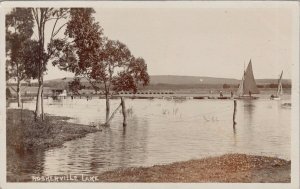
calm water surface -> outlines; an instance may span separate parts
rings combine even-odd
[[[126,99],[126,107],[131,110],[128,119],[128,127],[124,130],[122,126],[122,114],[118,111],[109,128],[103,128],[102,132],[92,133],[83,138],[66,142],[62,148],[56,148],[37,154],[16,154],[21,159],[18,165],[8,165],[8,175],[16,174],[20,175],[37,174],[51,175],[68,174],[95,174],[121,167],[142,166],[148,166],[192,159],[229,153],[242,153],[263,155],[280,157],[286,159],[290,159],[291,108],[282,108],[283,103],[290,102],[290,96],[286,96],[284,100],[274,101],[262,98],[258,100],[237,100],[237,125],[232,128],[233,100],[165,100],[161,99],[149,100],[136,100]],[[103,123],[105,118],[105,99],[93,99],[88,101],[84,99],[67,99],[54,101],[50,99],[45,101],[45,112],[55,115],[74,117],[70,122],[85,124],[96,124]],[[119,104],[120,100],[111,100],[111,108],[112,112]],[[34,110],[35,102],[26,102],[23,107]],[[15,107],[16,103],[9,106]]]

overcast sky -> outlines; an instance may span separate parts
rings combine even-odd
[[[245,6],[241,7],[219,6],[216,8],[201,7],[175,8],[168,8],[165,5],[160,8],[154,7],[143,7],[133,8],[128,7],[110,8],[106,6],[101,8],[94,8],[96,12],[95,17],[100,23],[104,30],[104,34],[111,39],[119,40],[127,45],[135,57],[143,57],[148,65],[148,71],[150,75],[173,75],[206,76],[232,78],[241,79],[244,67],[244,63],[247,65],[250,59],[252,59],[254,74],[255,78],[277,78],[282,70],[284,71],[283,78],[291,78],[291,66],[295,51],[294,47],[295,41],[294,34],[296,25],[294,20],[295,14],[289,7],[282,6],[262,7],[257,7]],[[59,71],[49,63],[49,70],[44,79],[49,79],[72,76],[72,74]]]

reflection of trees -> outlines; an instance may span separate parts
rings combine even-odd
[[[7,146],[7,180],[8,182],[19,181],[31,181],[31,176],[34,175],[42,174],[44,170],[44,152],[38,151],[31,152],[29,151],[16,150],[14,147]]]
[[[134,115],[129,118],[126,130],[123,129],[122,122],[116,122],[116,124],[109,127],[102,128],[102,132],[92,133],[83,138],[66,142],[63,148],[59,148],[48,151],[45,153],[21,153],[9,148],[7,157],[8,161],[7,165],[9,181],[17,181],[24,173],[29,175],[36,174],[59,175],[60,174],[96,174],[107,170],[108,169],[114,169],[120,167],[126,167],[143,164],[146,161],[147,155],[148,121]]]
[[[62,156],[63,153],[65,158],[67,158],[65,164],[68,164],[67,170],[64,171],[70,170],[72,172],[79,172],[81,171],[72,169],[72,167],[79,167],[76,169],[84,170],[85,173],[94,174],[102,172],[108,169],[114,169],[120,167],[127,167],[143,163],[147,157],[146,151],[147,145],[148,120],[140,119],[134,115],[129,118],[127,128],[123,130],[122,122],[116,122],[121,124],[119,125],[111,125],[111,127],[103,127],[101,132],[89,134],[89,136],[76,141],[72,141],[67,147],[67,148],[61,151],[58,156]]]
[[[103,128],[102,132],[98,134],[93,134],[92,142],[91,151],[89,162],[89,167],[93,173],[97,173],[102,172],[105,168],[112,169],[119,167],[127,167],[137,163],[140,164],[146,160],[147,135],[148,129],[148,122],[145,120],[139,120],[137,116],[132,116],[128,121],[128,126],[124,129],[123,128],[120,121],[120,126],[114,125],[107,128]]]
[[[126,167],[129,164],[135,163],[140,164],[140,163],[145,161],[147,157],[147,149],[148,125],[148,121],[144,119],[140,119],[135,115],[133,116],[132,116],[127,127],[123,130],[122,137],[120,137],[121,142],[120,155],[119,165],[122,167]]]

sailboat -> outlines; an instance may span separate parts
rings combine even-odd
[[[238,97],[235,98],[238,99],[256,99],[259,98],[251,95],[253,94],[259,94],[259,91],[256,85],[256,84],[253,73],[251,58],[250,61],[248,65],[246,70],[245,70],[241,81],[238,89],[237,92]]]
[[[282,80],[283,71],[282,71],[278,81],[277,94],[275,96],[273,95],[272,94],[270,99],[273,100],[280,100],[281,99],[280,96],[282,96],[283,92],[281,80]]]

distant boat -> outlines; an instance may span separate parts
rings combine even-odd
[[[271,95],[270,99],[273,100],[280,100],[283,93],[282,85],[281,81],[282,79],[283,71],[282,71],[280,76],[278,82],[277,92],[275,96],[273,95]]]
[[[241,81],[238,89],[237,92],[238,97],[235,98],[238,99],[256,99],[259,98],[251,95],[253,94],[259,94],[259,91],[256,85],[256,83],[254,77],[252,67],[252,63],[250,58],[250,61],[248,65],[246,70],[245,70]]]

